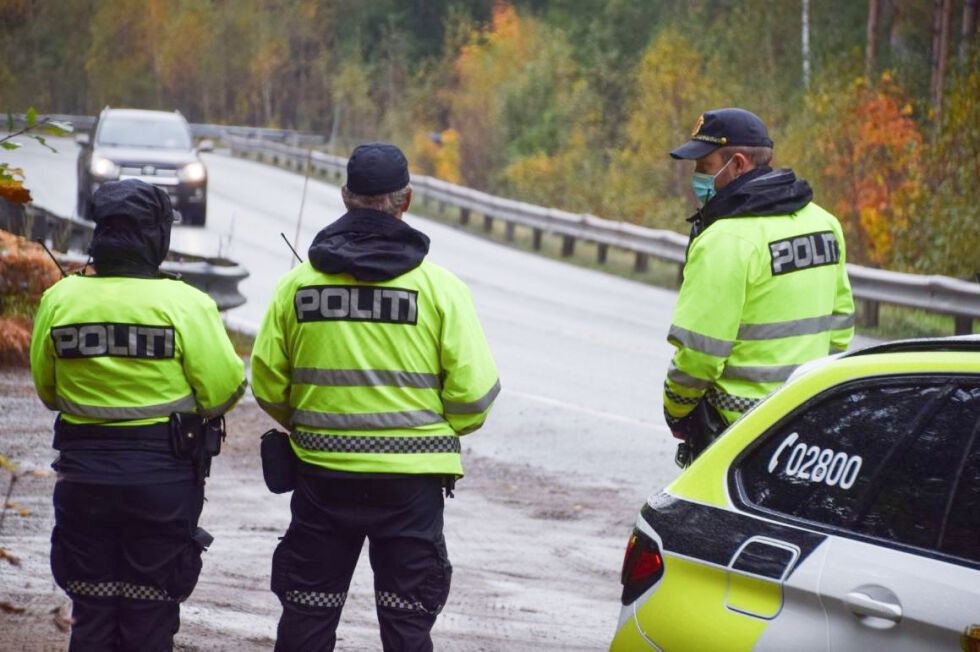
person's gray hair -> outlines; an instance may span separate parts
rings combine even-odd
[[[773,148],[762,146],[725,146],[717,150],[721,155],[722,161],[726,161],[731,158],[734,154],[739,153],[746,157],[753,166],[757,167],[769,165],[773,157]]]
[[[401,215],[402,209],[412,189],[411,183],[404,187],[389,193],[377,195],[361,195],[351,192],[345,184],[342,189],[343,200],[348,210],[362,208],[378,210],[397,217]]]

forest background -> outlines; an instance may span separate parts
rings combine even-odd
[[[95,114],[106,105],[180,110],[190,121],[289,128],[324,134],[332,150],[345,155],[354,143],[381,138],[403,146],[417,172],[526,201],[682,232],[695,206],[690,187],[691,163],[671,161],[666,152],[686,139],[701,112],[729,105],[747,108],[764,118],[776,143],[776,166],[793,168],[814,186],[816,201],[837,214],[847,231],[849,261],[893,269],[971,277],[980,269],[980,48],[975,0],[357,0],[1,0],[0,5],[0,109],[16,112],[35,105],[40,112]]]

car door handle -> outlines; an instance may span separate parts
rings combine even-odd
[[[902,609],[900,605],[896,603],[877,600],[862,592],[858,591],[854,591],[845,595],[844,602],[851,612],[861,616],[868,616],[880,618],[895,622],[897,623],[902,617]]]

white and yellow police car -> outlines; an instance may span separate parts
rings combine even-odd
[[[787,384],[738,420],[668,487],[647,499],[630,537],[622,571],[622,612],[610,652],[661,650],[665,652],[764,651],[980,651],[980,336],[889,343],[813,363],[798,371]]]

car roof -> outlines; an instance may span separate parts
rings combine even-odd
[[[135,109],[123,109],[107,108],[104,112],[105,116],[122,117],[134,119],[151,120],[157,121],[162,120],[166,120],[183,121],[183,116],[178,112],[174,111],[172,112],[155,110]]]

